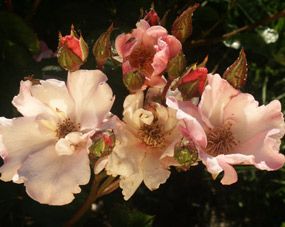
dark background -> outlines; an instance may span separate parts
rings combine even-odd
[[[170,179],[156,191],[150,192],[143,184],[129,201],[124,203],[120,189],[96,202],[100,204],[97,212],[89,211],[77,225],[84,226],[151,226],[151,221],[145,221],[153,218],[153,226],[285,226],[285,168],[272,172],[261,171],[249,166],[236,166],[240,181],[230,186],[220,185],[221,176],[213,181],[203,165],[198,165],[185,172],[180,173],[173,169]],[[123,32],[128,32],[133,29],[140,16],[140,9],[148,10],[153,2],[160,19],[169,8],[166,27],[170,33],[172,23],[181,12],[194,4],[194,1],[174,0],[143,1],[139,0],[116,1],[46,0],[22,0],[8,1],[0,0],[0,115],[9,118],[19,116],[11,104],[12,97],[18,94],[19,82],[26,76],[33,75],[37,78],[54,78],[65,80],[68,73],[59,67],[56,58],[44,59],[40,62],[35,62],[32,56],[39,53],[38,39],[45,41],[50,49],[56,53],[58,42],[58,31],[65,35],[70,34],[70,27],[73,23],[76,30],[81,32],[90,49],[88,60],[81,68],[96,69],[96,63],[91,49],[98,37],[113,23],[115,28],[111,35],[112,43],[117,35]],[[241,47],[244,47],[248,64],[248,79],[243,91],[253,94],[260,105],[269,103],[272,99],[278,99],[285,105],[285,21],[284,16],[261,26],[231,36],[225,41],[214,43],[208,41],[240,28],[253,24],[285,9],[285,2],[281,0],[239,0],[229,13],[206,38],[207,42],[200,46],[195,46],[192,40],[199,40],[230,8],[233,1],[210,0],[196,2],[201,4],[193,16],[193,35],[182,45],[189,65],[195,62],[201,62],[208,54],[209,58],[207,65],[209,72],[214,71],[222,75],[226,68],[232,64],[237,58]],[[32,200],[26,195],[23,185],[0,182],[0,226],[61,226],[80,206],[88,194],[91,185],[82,186],[82,191],[71,204],[60,207],[42,205]],[[116,99],[112,112],[121,117],[123,100],[128,93],[122,82],[121,69],[108,60],[103,70],[108,77]],[[269,43],[262,33],[267,29],[271,29],[272,37],[279,37],[275,42]],[[136,215],[142,220],[135,225],[133,220]],[[241,44],[237,50],[231,46],[233,42]],[[284,155],[284,144],[282,143],[281,151]]]

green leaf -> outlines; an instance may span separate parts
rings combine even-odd
[[[39,41],[36,36],[32,29],[19,17],[13,14],[6,12],[0,12],[0,24],[1,28],[0,31],[4,37],[9,40],[21,45],[28,50],[33,55],[39,54],[40,52],[40,46]]]
[[[129,213],[129,227],[151,227],[152,225],[153,220],[154,216],[152,216],[148,215],[136,210],[134,210]]]

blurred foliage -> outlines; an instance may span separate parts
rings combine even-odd
[[[201,164],[183,173],[178,173],[173,169],[170,179],[156,191],[151,192],[142,185],[125,206],[120,190],[100,199],[96,211],[89,211],[77,225],[82,226],[127,226],[126,221],[131,226],[150,226],[153,219],[153,226],[285,226],[285,168],[274,172],[259,171],[253,167],[243,166],[236,167],[240,180],[232,186],[224,186],[220,184],[221,175],[214,182]],[[174,19],[186,9],[194,4],[192,0],[120,1],[110,0],[106,1],[52,0],[26,0],[10,1],[0,0],[0,112],[2,116],[11,118],[19,115],[11,104],[11,100],[18,92],[20,80],[29,75],[45,79],[49,78],[66,79],[67,72],[59,67],[56,58],[44,59],[38,63],[31,57],[39,53],[39,40],[46,42],[49,48],[55,52],[58,44],[58,31],[68,35],[72,23],[81,32],[90,49],[97,39],[113,22],[115,30],[111,34],[113,47],[115,37],[122,32],[130,32],[139,18],[141,6],[147,11],[153,1],[160,19],[169,8],[166,26],[169,32]],[[281,0],[238,0],[230,11],[232,0],[201,0],[195,2],[201,4],[193,16],[193,33],[182,46],[189,65],[195,62],[202,62],[206,55],[210,56],[206,67],[210,71],[222,74],[237,58],[241,47],[245,49],[248,65],[248,75],[247,84],[242,90],[252,94],[260,104],[265,104],[276,98],[282,103],[284,113],[285,99],[285,16],[268,23],[236,34],[218,42],[210,42],[211,40],[264,19],[285,9],[285,2]],[[90,190],[90,185],[82,186],[82,191],[71,204],[61,207],[42,205],[30,199],[25,193],[23,185],[0,182],[0,210],[1,226],[61,226],[80,206]],[[103,70],[109,76],[109,83],[117,97],[111,112],[121,117],[123,100],[128,93],[122,82],[121,69],[109,59]],[[91,69],[96,68],[94,56],[90,53],[88,59],[82,68]],[[195,41],[205,39],[203,45],[195,46]],[[220,20],[208,35],[204,34]],[[229,10],[223,21],[219,19]],[[284,154],[284,143],[281,150]]]

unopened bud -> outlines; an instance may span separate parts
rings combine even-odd
[[[123,75],[123,81],[128,90],[133,91],[139,90],[143,85],[145,81],[145,77],[144,74],[138,71],[131,71],[133,72],[129,72]]]
[[[198,153],[193,146],[192,147],[188,141],[181,140],[181,141],[176,144],[174,148],[174,157],[178,163],[179,162],[182,166],[183,167],[189,167],[197,162],[198,158]]]
[[[187,73],[183,76],[181,77],[178,83],[178,88],[181,93],[184,100],[189,100],[195,97],[197,97],[201,96],[201,95],[204,90],[207,79],[207,75],[208,71],[206,68],[201,67]]]
[[[90,153],[96,157],[98,157],[105,156],[110,154],[115,145],[115,136],[113,132],[109,130],[108,130],[98,134],[95,134],[92,139],[92,144],[89,148]]]
[[[243,87],[245,85],[247,77],[247,64],[245,52],[244,52],[243,48],[242,48],[238,58],[231,66],[227,68],[223,75],[223,78],[227,80],[234,88],[239,89]]]
[[[87,60],[89,50],[87,45],[84,40],[81,34],[78,36],[74,29],[73,25],[72,24],[71,30],[71,34],[66,36],[62,37],[61,33],[59,33],[59,39],[58,52],[57,56],[60,66],[66,70],[73,71],[78,70],[83,63]]]
[[[167,67],[168,75],[170,80],[173,80],[180,76],[181,74],[184,70],[186,66],[186,60],[184,55],[182,52],[178,54],[175,57],[170,60]]]
[[[184,11],[174,22],[172,26],[171,32],[173,36],[174,36],[178,39],[183,43],[192,33],[192,15],[194,11],[198,8],[199,4],[195,4],[194,6]]]
[[[107,60],[111,55],[112,54],[111,47],[110,37],[111,33],[113,30],[113,24],[111,24],[107,31],[102,34],[97,40],[93,47],[92,51],[95,57],[97,63],[97,67],[98,69],[102,69]]]
[[[160,18],[159,18],[157,13],[154,9],[154,3],[152,3],[151,8],[150,10],[144,18],[144,20],[146,20],[151,26],[158,25],[160,20]]]

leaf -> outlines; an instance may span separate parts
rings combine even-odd
[[[224,73],[223,76],[223,78],[227,80],[234,88],[239,89],[243,87],[245,85],[247,77],[247,65],[246,56],[244,51],[242,47],[238,59],[229,67],[227,69]]]
[[[153,220],[154,216],[151,216],[138,211],[136,210],[134,210],[129,213],[129,227],[151,227],[152,225]]]
[[[0,24],[1,28],[0,31],[6,38],[7,39],[13,42],[21,45],[29,51],[32,55],[36,55],[40,53],[40,45],[39,41],[34,33],[30,27],[19,17],[13,14],[6,12],[1,12],[0,15]]]
[[[172,34],[173,35],[183,43],[187,38],[191,36],[192,32],[192,15],[194,11],[198,8],[199,4],[195,4],[193,7],[188,9],[181,14],[174,22],[172,26],[171,32]]]

